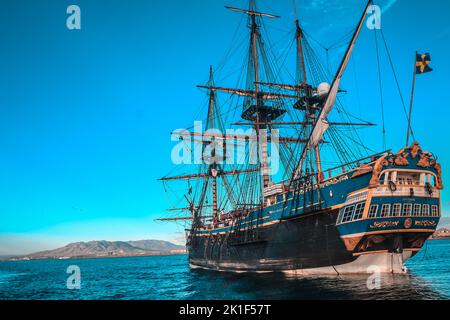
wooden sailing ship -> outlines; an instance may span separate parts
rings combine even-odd
[[[332,121],[328,119],[334,108],[343,108],[339,101],[340,84],[363,26],[371,0],[366,6],[331,84],[327,84],[310,44],[297,18],[295,25],[296,84],[284,84],[274,68],[263,37],[264,19],[278,19],[278,16],[257,11],[254,0],[250,0],[249,9],[227,8],[247,16],[249,30],[248,59],[244,66],[246,78],[245,86],[239,88],[216,86],[211,68],[209,82],[199,87],[207,91],[208,103],[204,132],[179,132],[175,135],[190,147],[198,143],[202,151],[202,162],[197,166],[186,166],[197,171],[162,178],[166,192],[181,195],[188,205],[184,208],[172,208],[171,212],[187,212],[181,216],[177,214],[161,219],[165,221],[187,221],[187,245],[191,267],[224,271],[281,272],[298,274],[321,273],[366,273],[369,266],[378,266],[381,272],[405,272],[404,262],[416,254],[435,230],[440,218],[440,191],[443,187],[440,166],[432,154],[422,149],[416,142],[395,153],[385,151],[375,154],[369,154],[358,151],[359,145],[347,142],[339,130],[344,126],[357,136],[357,127],[374,125],[368,122]],[[271,157],[275,152],[272,147],[276,142],[282,169],[276,175],[271,168]],[[228,151],[238,146],[243,147],[245,162],[226,161],[235,156]],[[231,95],[228,109],[223,111],[218,102],[219,92]],[[248,129],[243,133],[226,133],[227,125]],[[173,192],[170,188],[172,182],[184,183],[181,191]],[[239,122],[229,114],[242,108]],[[330,166],[331,150],[335,151],[335,164]],[[252,143],[257,145],[256,155],[249,150]],[[281,137],[274,133],[275,128],[287,135]],[[256,163],[249,161],[251,157],[256,157]]]

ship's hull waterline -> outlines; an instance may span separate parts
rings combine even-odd
[[[192,239],[192,244],[189,248],[189,261],[192,269],[199,268],[218,271],[235,272],[253,272],[257,273],[272,272],[282,272],[288,275],[325,275],[348,274],[366,274],[374,271],[384,273],[405,273],[404,263],[419,251],[406,248],[400,252],[394,250],[390,242],[383,249],[361,254],[353,254],[347,250],[335,224],[338,214],[338,210],[314,214],[306,217],[284,221],[261,229],[266,240],[247,244],[235,245],[229,243],[227,235],[217,236],[200,236]],[[423,236],[428,237],[429,233]]]
[[[239,263],[235,264],[227,264],[227,266],[222,268],[220,263],[214,267],[201,265],[197,265],[192,262],[190,264],[190,269],[202,269],[226,272],[243,273],[270,273],[281,272],[288,276],[309,276],[332,275],[352,275],[372,273],[377,272],[381,273],[404,274],[408,273],[404,263],[408,260],[415,254],[411,251],[406,251],[402,253],[376,253],[360,256],[352,262],[341,265],[337,265],[314,268],[306,269],[287,269],[270,271],[244,270],[238,268]]]

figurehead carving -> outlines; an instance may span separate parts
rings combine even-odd
[[[436,188],[439,190],[443,190],[444,188],[442,178],[442,170],[441,165],[436,162],[434,166],[435,170],[437,171],[437,175]]]
[[[417,156],[420,150],[421,152],[422,150],[418,142],[414,142],[412,146],[410,148],[412,158],[415,159]]]
[[[400,153],[396,156],[395,161],[395,165],[400,166],[408,166],[409,164],[408,160],[407,159],[408,153],[404,152],[405,153]]]
[[[369,188],[375,188],[379,186],[380,184],[380,175],[384,167],[389,165],[389,161],[387,159],[388,155],[386,155],[377,160],[374,166],[372,179],[371,180],[369,184]]]
[[[430,161],[430,156],[427,154],[425,153],[423,153],[419,155],[420,159],[417,164],[418,167],[427,168],[429,168],[431,166]]]

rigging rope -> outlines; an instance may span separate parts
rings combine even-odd
[[[390,52],[388,48],[387,42],[384,36],[384,34],[382,30],[380,30],[381,35],[384,43],[387,54],[393,73],[398,91],[399,93],[403,108],[406,119],[408,122],[408,114],[404,99],[402,94],[397,75]],[[412,136],[414,140],[415,140],[414,132],[411,126],[410,131]]]
[[[383,144],[383,150],[386,150],[386,132],[385,123],[384,102],[383,96],[382,81],[381,70],[380,57],[378,43],[377,31],[375,28],[374,32],[376,49],[377,62],[378,72],[379,83],[380,97],[381,106],[382,120],[382,124]]]

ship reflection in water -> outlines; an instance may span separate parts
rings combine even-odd
[[[0,299],[161,299],[166,300],[197,299],[233,299],[237,300],[252,299],[412,299],[450,299],[450,240],[427,241],[423,250],[406,264],[409,269],[408,275],[396,275],[382,274],[381,279],[381,288],[377,290],[368,290],[367,285],[368,275],[321,277],[287,277],[282,274],[266,274],[231,273],[189,269],[187,255],[168,256],[67,260],[23,261],[0,261]],[[81,272],[81,290],[67,290],[66,285],[67,275],[66,270],[69,265],[79,265]]]
[[[379,299],[383,300],[430,299],[446,299],[445,295],[439,293],[419,277],[412,276],[383,274],[381,277],[381,284],[380,289],[374,290],[369,290],[367,286],[367,281],[368,277],[364,275],[354,275],[315,277],[308,277],[304,278],[294,277],[287,278],[280,275],[258,274],[260,275],[223,275],[224,285],[224,291],[228,291],[228,285],[241,298],[278,300],[283,299],[331,299],[354,300]],[[202,293],[200,299],[206,298]]]
[[[189,288],[197,293],[189,298],[202,299],[224,299],[228,298],[239,299],[346,299],[356,299],[403,300],[444,299],[450,299],[450,276],[447,272],[450,268],[450,240],[442,240],[438,241],[428,241],[422,251],[407,263],[408,275],[381,274],[380,289],[369,290],[367,284],[370,275],[349,275],[310,277],[287,276],[283,274],[245,274],[219,273],[201,270],[194,272],[194,282]],[[211,283],[207,290],[201,287],[204,283]]]

